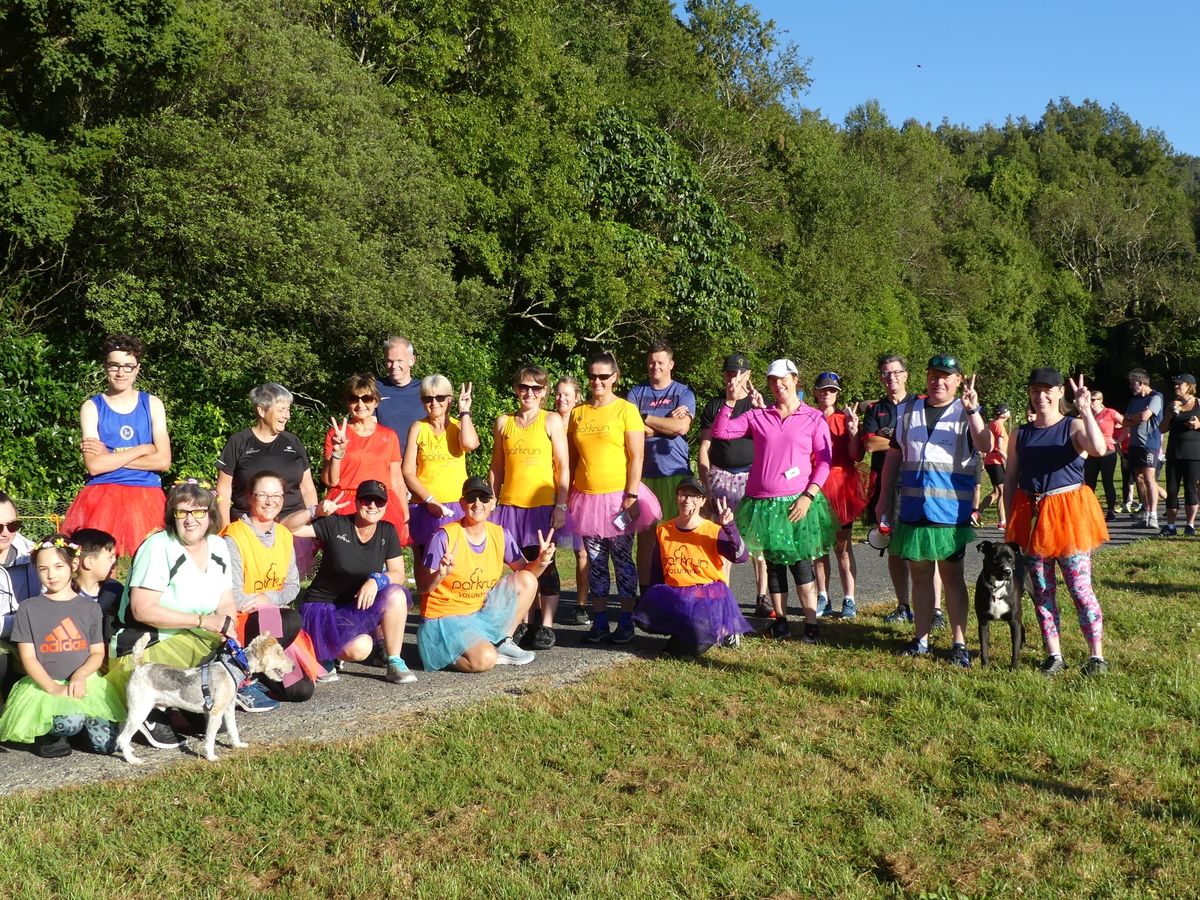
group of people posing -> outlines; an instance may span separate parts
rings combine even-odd
[[[145,660],[188,668],[211,657],[226,638],[274,634],[296,666],[284,682],[247,683],[238,690],[238,707],[254,713],[311,697],[317,684],[338,680],[342,660],[377,665],[391,684],[415,681],[401,653],[411,607],[419,609],[418,650],[424,670],[486,671],[497,665],[525,665],[554,644],[560,585],[555,549],[570,542],[579,571],[574,623],[589,625],[584,642],[628,643],[640,629],[669,636],[664,653],[692,656],[753,631],[729,588],[731,565],[755,560],[759,610],[772,637],[789,637],[788,574],[801,601],[804,642],[819,641],[819,619],[830,614],[831,552],[844,588],[840,616],[855,616],[852,523],[862,514],[891,528],[889,569],[901,604],[893,616],[915,623],[908,654],[927,654],[940,589],[954,630],[950,661],[968,667],[963,557],[978,516],[978,469],[986,464],[1008,536],[1025,552],[1047,653],[1043,673],[1061,671],[1054,566],[1061,569],[1090,649],[1087,674],[1104,672],[1101,611],[1090,583],[1090,552],[1107,538],[1105,521],[1085,474],[1114,451],[1114,424],[1081,379],[1072,383],[1069,415],[1061,373],[1039,368],[1029,377],[1029,422],[1007,436],[1001,416],[985,422],[975,386],[951,355],[930,359],[923,396],[908,394],[905,360],[886,356],[879,367],[886,394],[862,412],[838,403],[843,384],[835,372],[821,372],[814,381],[815,407],[804,403],[799,370],[790,359],[775,360],[766,371],[766,396],[755,387],[748,358],[734,352],[724,362],[725,391],[701,409],[697,475],[693,474],[687,437],[698,409],[694,393],[675,379],[672,348],[655,343],[647,351],[648,379],[619,396],[620,366],[609,352],[588,359],[586,401],[580,382],[528,365],[513,378],[515,408],[495,421],[488,477],[468,477],[467,455],[481,446],[472,414],[472,384],[454,387],[441,374],[415,379],[413,344],[399,336],[386,341],[383,376],[355,375],[346,383],[346,415],[330,420],[319,469],[322,499],[303,442],[286,430],[293,397],[282,385],[264,384],[250,393],[255,423],[230,437],[216,462],[215,486],[195,478],[161,489],[172,456],[163,404],[135,386],[145,348],[134,336],[113,334],[102,345],[107,389],[83,404],[81,451],[88,478],[58,532],[34,544],[25,539],[13,500],[0,493],[0,611],[17,681],[0,722],[0,739],[33,743],[44,756],[64,755],[73,736],[110,751],[137,642],[148,635]],[[1171,432],[1167,474],[1186,487],[1189,534],[1196,514],[1195,380],[1179,376],[1175,409],[1161,427]],[[1130,433],[1130,463],[1142,478],[1140,447],[1162,420],[1162,404],[1135,391],[1135,403],[1121,420]],[[180,717],[161,713],[146,722],[142,738],[157,747],[177,746]],[[108,578],[120,555],[133,556],[125,585]],[[415,596],[407,588],[403,547],[413,550]],[[871,478],[865,486],[855,466],[871,451]],[[298,609],[294,607],[318,549],[321,557]],[[1150,480],[1144,496],[1151,525],[1157,497]]]

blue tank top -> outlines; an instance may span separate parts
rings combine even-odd
[[[110,451],[153,443],[152,421],[150,411],[150,394],[139,390],[137,405],[129,414],[122,414],[114,411],[101,394],[91,398],[98,415],[98,437]],[[110,484],[161,488],[161,473],[131,469],[122,467],[109,472],[87,478],[87,485]]]
[[[1018,481],[1020,489],[1033,494],[1041,494],[1082,484],[1084,480],[1084,467],[1085,457],[1080,455],[1071,438],[1070,431],[1073,418],[1065,417],[1055,425],[1039,428],[1030,423],[1019,426],[1017,444],[1020,469]]]

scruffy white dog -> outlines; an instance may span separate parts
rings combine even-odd
[[[211,707],[206,710],[202,681],[202,667],[184,669],[162,664],[143,662],[143,654],[150,640],[147,634],[136,643],[132,652],[135,668],[126,690],[128,716],[115,744],[128,763],[137,764],[145,762],[132,752],[131,738],[154,708],[174,708],[206,714],[205,757],[215,762],[215,737],[223,721],[233,747],[244,748],[249,745],[240,740],[235,720],[235,700],[239,679],[231,668],[217,659],[207,664]],[[294,669],[294,665],[273,635],[260,634],[246,648],[245,653],[249,666],[249,675],[263,673],[277,682]]]

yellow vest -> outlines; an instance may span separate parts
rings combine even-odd
[[[450,418],[445,429],[441,434],[435,434],[427,421],[418,422],[416,474],[418,479],[434,499],[444,504],[452,505],[461,499],[462,487],[467,478],[465,455],[461,448],[459,436],[459,421]],[[420,502],[427,498],[414,498],[414,502]]]
[[[545,426],[547,412],[543,409],[527,427],[520,427],[515,415],[508,415],[501,435],[501,449],[504,461],[504,478],[499,499],[500,504],[524,508],[532,508],[552,505],[555,501],[554,463],[551,442]]]
[[[700,585],[726,580],[722,558],[717,549],[717,539],[721,527],[709,520],[703,520],[698,527],[691,531],[681,530],[673,520],[660,525],[656,531],[666,585],[677,587]]]
[[[481,553],[476,553],[469,544],[463,526],[457,522],[442,526],[448,535],[447,548],[454,558],[453,568],[425,598],[421,614],[426,618],[436,618],[474,613],[481,609],[488,593],[504,574],[505,535],[501,526],[485,522],[486,542]]]
[[[243,593],[248,596],[261,592],[278,591],[283,589],[293,554],[293,534],[285,527],[276,523],[274,544],[271,548],[264,547],[253,526],[239,519],[228,526],[220,533],[233,541],[241,554],[243,573]]]

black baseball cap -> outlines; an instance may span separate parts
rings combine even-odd
[[[1195,376],[1186,373],[1174,376],[1173,380],[1173,384],[1186,383],[1196,387],[1197,382]]]
[[[389,496],[387,487],[381,482],[377,480],[367,480],[360,483],[356,490],[356,500],[360,501],[370,499],[380,501],[385,504],[388,502]]]
[[[750,362],[745,354],[736,352],[726,356],[723,365],[723,371],[732,372],[738,372],[750,370],[751,366]]]
[[[1027,383],[1030,385],[1040,384],[1050,386],[1063,386],[1064,382],[1062,374],[1056,369],[1051,367],[1040,367],[1032,370]]]
[[[1006,413],[1010,413],[1010,409],[1008,405],[1003,403],[999,403],[1001,404],[997,404],[994,410],[994,415],[998,416],[1002,415]]]
[[[944,372],[948,374],[961,374],[961,370],[959,362],[955,356],[946,354],[939,354],[930,358],[927,366],[927,370],[934,370]]]
[[[832,387],[836,389],[840,392],[842,388],[840,377],[834,372],[830,371],[820,372],[816,379],[814,390],[818,391],[824,388]]]
[[[462,490],[462,499],[468,499],[475,495],[479,495],[483,496],[485,500],[491,500],[494,496],[492,489],[487,480],[479,476],[471,476],[464,482]]]
[[[676,488],[677,492],[685,489],[693,491],[703,497],[708,497],[708,491],[701,481],[694,475],[690,474],[683,477]]]

